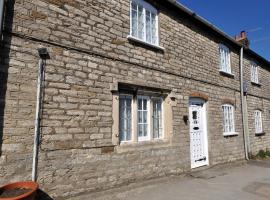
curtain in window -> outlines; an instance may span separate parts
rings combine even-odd
[[[262,116],[261,111],[257,110],[259,111],[255,111],[255,133],[262,133],[263,129],[262,128]]]
[[[230,52],[228,48],[222,45],[221,44],[219,48],[220,56],[220,70],[224,72],[231,73],[231,69],[230,56]]]
[[[254,62],[251,66],[251,81],[255,83],[256,83],[260,82],[258,80],[258,68],[256,64]]]
[[[138,98],[138,136],[141,137],[147,137],[148,135],[148,119],[147,114],[148,116],[148,110],[147,99],[145,98]]]
[[[223,108],[223,125],[224,133],[230,133],[235,131],[234,128],[234,111],[233,106],[229,105],[225,105],[221,108]]]
[[[137,25],[138,18],[137,20],[138,16],[138,5],[133,2],[132,1],[131,8],[132,6],[131,11],[131,28],[132,28],[131,32],[132,36],[137,37],[138,37],[138,29],[137,27],[138,23]]]
[[[157,17],[156,10],[150,6],[150,5],[143,1],[142,0],[139,4],[137,1],[133,0],[131,4],[131,34],[132,36],[149,43],[153,44],[158,45],[157,24]]]
[[[138,38],[143,40],[144,38],[145,33],[144,32],[144,26],[145,20],[144,11],[143,7],[139,5],[138,8],[138,21],[137,19],[138,27]]]
[[[160,99],[153,99],[153,138],[161,138],[162,136],[162,100]]]
[[[127,141],[131,140],[131,119],[132,118],[131,113],[132,112],[131,109],[132,98],[128,96],[120,96],[119,105],[119,128],[120,134],[119,132],[120,137],[120,141]]]

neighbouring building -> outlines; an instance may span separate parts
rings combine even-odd
[[[39,151],[38,158],[38,181],[42,189],[56,199],[68,199],[89,192],[108,189],[130,183],[163,176],[187,173],[198,167],[213,165],[244,160],[246,152],[254,155],[260,150],[266,150],[270,143],[270,62],[248,48],[249,43],[244,32],[235,39],[230,37],[205,20],[175,1],[171,0],[158,1],[148,0],[7,0],[5,4],[0,56],[0,128],[1,153],[0,162],[0,183],[31,179],[36,106],[38,68],[39,58],[37,49],[43,47],[48,49],[49,57],[45,62]],[[243,46],[243,59],[241,63],[241,50]],[[241,81],[241,71],[243,71],[243,81]]]

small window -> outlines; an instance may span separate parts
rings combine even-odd
[[[255,118],[255,133],[258,134],[262,133],[263,131],[262,116],[262,112],[260,110],[256,110],[254,114]]]
[[[159,45],[158,32],[158,21],[157,10],[149,4],[142,0],[131,0],[130,24],[130,34],[131,36],[140,40],[147,43],[154,45]]]
[[[122,95],[120,95],[119,102],[119,132],[120,140],[123,141],[130,141],[132,138],[132,96]]]
[[[258,67],[256,63],[252,62],[251,65],[251,82],[259,84],[258,71]]]
[[[219,45],[220,62],[220,71],[222,72],[226,72],[224,73],[230,74],[232,73],[231,70],[230,52],[229,48],[222,44]]]
[[[223,114],[223,129],[224,135],[229,134],[235,133],[234,115],[234,106],[229,104],[226,104],[222,106]]]

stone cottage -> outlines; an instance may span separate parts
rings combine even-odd
[[[269,148],[270,141],[270,63],[250,49],[244,32],[236,38],[232,38],[202,18],[173,0],[158,1],[154,0],[9,0],[4,2],[0,58],[0,147],[0,183],[31,179],[33,156],[34,133],[38,133],[37,180],[43,190],[56,199],[66,199],[85,193],[107,189],[138,181],[170,175],[176,175],[189,172],[202,167],[248,159],[250,154],[256,154],[259,150]],[[36,119],[37,95],[37,82],[40,59],[42,64],[41,105],[40,116]],[[40,58],[37,48],[49,51],[46,58]],[[35,120],[41,126],[35,128]]]

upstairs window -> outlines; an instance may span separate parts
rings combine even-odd
[[[235,133],[234,115],[234,106],[229,104],[226,104],[222,106],[223,114],[223,129],[224,135],[229,135]]]
[[[258,67],[256,63],[252,62],[251,65],[251,82],[259,84],[258,71]]]
[[[158,32],[158,20],[157,11],[154,7],[142,0],[131,0],[130,25],[131,23],[130,33],[131,37],[133,37],[147,43],[154,45],[159,45]]]
[[[224,73],[230,74],[232,73],[231,70],[230,52],[229,48],[222,44],[219,45],[220,62],[220,71],[222,72],[226,72]]]
[[[260,110],[256,110],[254,114],[255,118],[255,133],[258,134],[262,133],[263,132],[262,117],[262,112]]]

